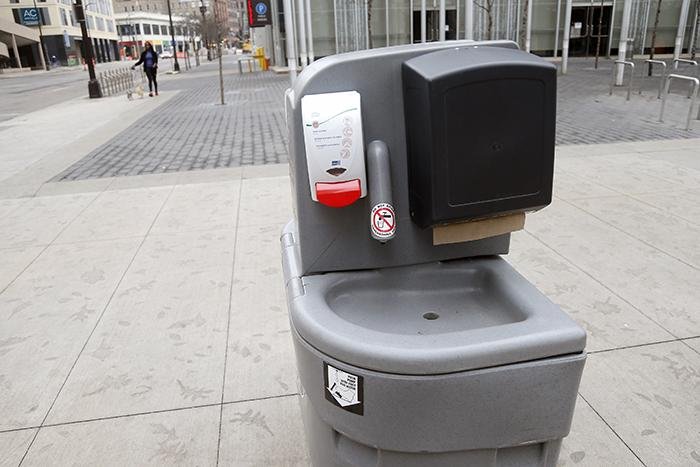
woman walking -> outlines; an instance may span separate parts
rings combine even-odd
[[[150,41],[145,41],[145,49],[141,54],[139,61],[130,68],[134,69],[139,65],[143,63],[144,70],[148,80],[149,90],[149,96],[153,98],[153,91],[155,87],[155,95],[158,96],[158,87],[156,78],[158,65],[158,56],[153,47]]]

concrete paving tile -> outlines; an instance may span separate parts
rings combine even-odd
[[[191,231],[229,229],[235,229],[237,220],[240,185],[240,181],[236,180],[228,182],[207,183],[176,186],[150,231],[155,234]]]
[[[299,405],[298,396],[291,396],[247,402],[228,404],[223,407],[220,448],[220,465],[241,466],[274,466],[285,467],[310,465]]]
[[[220,402],[224,364],[228,310],[233,257],[234,234],[230,231],[211,231],[148,237],[121,283],[103,318],[81,356],[48,418],[49,423],[54,423],[157,410],[164,410]]]
[[[570,466],[584,467],[617,466],[639,466],[643,465],[596,413],[582,398],[578,396],[570,434],[564,439],[557,466],[561,467]]]
[[[692,148],[669,150],[658,151],[641,153],[642,157],[652,160],[662,160],[677,166],[696,170],[700,170],[700,141],[696,141],[696,146]]]
[[[646,465],[687,466],[700,462],[700,402],[698,398],[700,391],[700,355],[679,342],[666,343],[589,355],[579,392],[595,409]]]
[[[637,152],[656,152],[661,153],[667,151],[671,151],[687,149],[696,149],[700,147],[700,138],[689,138],[687,139],[663,139],[647,141],[640,141],[629,143]]]
[[[139,244],[137,239],[96,242],[51,246],[12,284],[0,296],[0,385],[3,389],[0,393],[0,430],[35,426],[41,423],[73,364]]]
[[[582,326],[587,332],[587,351],[596,351],[673,339],[672,335],[585,273],[576,268],[573,264],[543,245],[529,234],[525,232],[519,232],[512,235],[510,252],[506,259],[524,276]]]
[[[678,184],[648,170],[643,164],[633,162],[642,158],[638,155],[627,157],[621,155],[613,157],[563,158],[557,161],[557,166],[561,170],[618,192],[628,194],[638,194],[665,191],[671,191],[679,189]]]
[[[587,212],[662,251],[695,267],[700,269],[700,246],[696,243],[700,235],[700,226],[691,224],[671,214],[625,196],[588,200],[573,200],[573,204]]]
[[[684,341],[684,342],[699,353],[700,353],[700,337],[697,338],[689,339],[688,339]]]
[[[242,180],[241,205],[238,224],[242,226],[255,225],[275,225],[281,227],[292,218],[292,198],[289,177],[279,177],[247,179]]]
[[[227,167],[225,168],[194,170],[185,171],[179,173],[178,184],[191,184],[202,183],[223,182],[227,182],[240,179],[242,177],[243,169],[242,167]]]
[[[635,195],[634,198],[656,207],[696,225],[700,225],[700,193],[697,189],[670,193],[659,193],[644,195]]]
[[[291,335],[289,330],[272,333],[259,332],[249,337],[238,337],[233,329],[229,341],[229,349],[226,372],[226,382],[224,390],[224,401],[228,402],[293,394],[297,393],[296,383],[297,377],[296,364]]]
[[[6,288],[39,254],[45,247],[30,247],[15,249],[2,250],[1,254],[2,258],[2,263],[0,267],[0,292]]]
[[[591,198],[618,195],[619,193],[584,178],[578,177],[567,172],[563,171],[556,171],[553,186],[553,195],[559,198],[568,200],[572,199]]]
[[[180,177],[180,173],[162,173],[158,174],[150,174],[127,176],[104,178],[110,181],[109,189],[114,190],[123,189],[167,186],[176,185]]]
[[[35,429],[28,429],[26,430],[0,433],[0,467],[14,467],[18,466],[37,430]]]
[[[37,196],[62,195],[67,194],[93,192],[99,192],[106,191],[113,180],[105,178],[101,178],[99,179],[91,179],[66,182],[49,182],[42,185],[36,193]]]
[[[0,219],[1,219],[20,207],[20,206],[29,201],[29,198],[12,198],[4,199],[0,198]]]
[[[214,466],[216,462],[220,406],[199,408],[86,422],[42,428],[22,465],[31,466],[44,466],[48,465],[63,466],[158,466],[169,465]]]
[[[657,177],[660,177],[675,184],[675,189],[685,188],[688,189],[696,189],[700,184],[700,170],[693,168],[682,166],[672,161],[663,158],[663,153],[654,153],[652,154],[626,154],[615,158],[614,161],[622,167],[636,167],[640,170]],[[695,157],[700,159],[700,150],[695,150]]]
[[[700,281],[700,271],[680,262],[608,225],[572,205],[560,201],[554,203],[544,210],[529,216],[526,226],[527,231],[594,278],[677,337],[692,337],[700,334],[700,317],[697,313],[697,285]]]
[[[279,244],[279,228],[275,226],[240,227],[238,234],[231,301],[231,312],[224,401],[229,401],[283,395],[296,392],[296,369],[285,299]]]
[[[4,248],[12,248],[48,244],[96,197],[97,193],[33,198],[22,204],[21,208],[14,210],[5,216],[0,217],[0,245]]]
[[[100,194],[87,209],[82,212],[56,240],[57,243],[132,237],[145,236],[172,188],[168,187],[149,188],[106,191]]]
[[[281,164],[251,165],[243,166],[243,170],[242,177],[245,179],[260,178],[284,176],[289,176],[290,172],[289,163],[283,163]]]
[[[637,147],[628,142],[622,142],[620,143],[592,144],[566,145],[558,146],[556,148],[556,157],[585,157],[612,156],[636,151]]]

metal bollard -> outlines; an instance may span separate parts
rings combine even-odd
[[[662,65],[662,73],[660,77],[659,84],[657,99],[661,99],[661,95],[663,91],[664,84],[665,84],[667,69],[667,65],[665,61],[659,60],[650,59],[646,59],[643,63],[649,63],[652,67],[653,71],[653,64]],[[642,85],[640,82],[639,90],[639,94],[642,95]],[[643,79],[644,73],[644,67],[642,67],[642,72],[641,76]]]
[[[624,60],[615,60],[614,65],[612,71],[612,76],[610,86],[609,95],[612,96],[615,83],[616,73],[617,69],[617,65],[628,66],[632,69],[629,77],[627,95],[626,100],[629,101],[630,99],[633,81],[635,64],[633,62]]]
[[[689,93],[691,96],[691,100],[688,112],[685,129],[689,131],[693,114],[693,110],[698,94],[698,89],[700,86],[700,80],[697,78],[683,75],[671,74],[667,76],[666,85],[666,92],[663,93],[662,101],[659,118],[659,122],[663,122],[663,117],[666,101],[670,88],[670,84],[673,79],[688,81],[691,83],[692,87]],[[700,111],[697,118],[700,119]]]

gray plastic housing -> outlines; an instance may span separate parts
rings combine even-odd
[[[483,46],[516,49],[516,44],[508,41],[481,43],[469,41],[452,41],[448,43],[430,43],[369,50],[331,56],[313,63],[300,74],[292,90],[286,93],[286,107],[289,136],[290,173],[300,253],[301,269],[304,275],[336,271],[390,267],[456,258],[502,254],[508,253],[509,234],[482,240],[447,245],[433,246],[431,229],[422,228],[410,220],[407,155],[401,68],[403,62],[421,55],[452,48]],[[371,206],[367,196],[345,208],[330,208],[312,200],[310,192],[301,111],[301,100],[304,95],[346,91],[355,90],[361,94],[364,144],[377,140],[385,142],[390,154],[391,190],[397,221],[396,235],[391,241],[381,243],[371,237],[369,221]]]
[[[282,236],[282,255],[287,298],[302,392],[302,409],[313,466],[451,466],[455,465],[555,467],[561,439],[568,435],[585,358],[585,332],[499,257],[467,259],[369,271],[339,272],[302,277],[294,225],[289,223]],[[364,408],[362,416],[340,408],[326,400],[323,371],[325,363],[362,378]],[[437,319],[425,319],[426,312],[438,315]]]
[[[556,67],[543,59],[523,51],[501,48],[472,47],[451,49],[424,55],[405,61],[402,67],[406,128],[408,143],[408,168],[411,214],[414,221],[422,227],[540,209],[551,202],[554,158],[556,110]]]

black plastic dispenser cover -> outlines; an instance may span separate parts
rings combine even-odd
[[[426,54],[406,61],[402,66],[408,157],[410,207],[413,220],[422,227],[489,217],[542,208],[551,202],[554,156],[556,104],[556,67],[540,58],[518,50],[492,47],[464,47]]]

